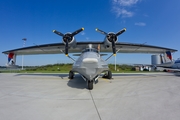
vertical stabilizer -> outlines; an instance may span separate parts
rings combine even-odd
[[[12,52],[8,54],[8,65],[12,65],[11,66],[15,65],[16,61],[16,55]]]
[[[167,58],[172,61],[172,55],[170,51],[167,51],[166,54],[166,58]]]

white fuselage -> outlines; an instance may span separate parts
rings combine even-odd
[[[90,48],[83,50],[82,54],[80,56],[74,64],[73,63],[72,71],[77,72],[83,76],[86,80],[90,80],[90,81],[95,79],[97,77],[103,72],[109,70],[108,65],[101,57],[98,51],[99,50],[97,50],[93,48]]]
[[[179,59],[177,60],[176,60],[172,66],[172,68],[176,69],[180,69],[180,59]]]

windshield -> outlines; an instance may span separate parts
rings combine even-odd
[[[94,52],[99,53],[97,49],[93,48],[87,48],[83,50],[82,53],[87,52]]]

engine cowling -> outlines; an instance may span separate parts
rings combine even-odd
[[[104,40],[104,47],[106,48],[110,48],[112,45],[113,38],[115,43],[118,41],[118,37],[114,34],[116,33],[111,32],[107,34]]]
[[[105,32],[99,29],[96,29],[96,31],[97,31],[105,35],[106,35],[104,42],[104,46],[105,48],[109,48],[111,46],[112,47],[112,51],[115,57],[116,53],[116,43],[118,39],[117,36],[118,36],[127,30],[125,28],[123,29],[116,33],[116,34],[112,32],[108,33]]]
[[[69,49],[70,47],[74,47],[72,48],[76,47],[76,40],[74,36],[73,37],[71,33],[66,33],[63,37],[63,42],[66,46],[66,41],[68,44]]]
[[[54,30],[52,31],[58,35],[63,37],[63,42],[65,45],[65,55],[68,56],[68,49],[71,47],[76,47],[76,41],[74,37],[74,36],[84,30],[84,28],[81,28],[77,30],[72,33],[69,32],[69,33],[64,34],[58,31]]]

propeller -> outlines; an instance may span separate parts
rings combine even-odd
[[[100,34],[109,35],[107,33],[97,28],[96,27],[96,31],[102,33]]]
[[[72,33],[68,33],[64,34],[56,30],[53,30],[54,33],[58,35],[63,37],[63,40],[65,44],[65,55],[68,56],[68,51],[69,47],[68,46],[71,41],[72,41],[74,36],[84,30],[84,28],[81,28],[77,30]]]
[[[115,57],[116,55],[116,44],[115,43],[117,39],[117,36],[121,35],[122,33],[126,31],[126,28],[125,28],[121,30],[115,34],[116,33],[107,33],[97,28],[96,27],[96,31],[101,33],[102,34],[106,35],[106,36],[108,40],[108,41],[112,43],[112,50]]]

